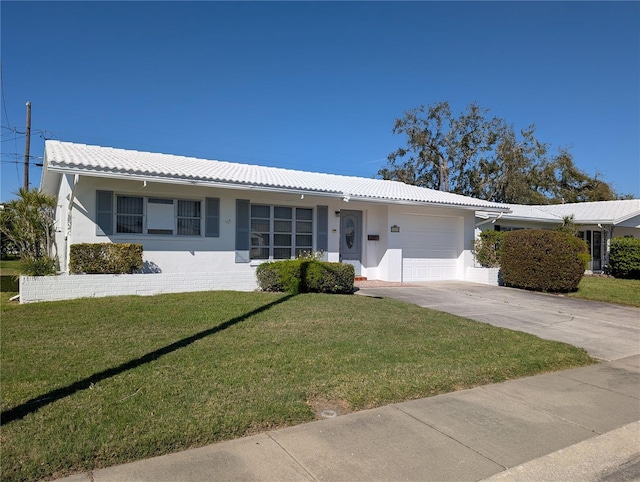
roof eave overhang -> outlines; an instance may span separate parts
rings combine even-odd
[[[640,216],[640,211],[636,211],[629,214],[616,219],[612,221],[612,225],[617,225],[635,217]]]
[[[57,194],[56,190],[58,189],[60,182],[61,176],[63,173],[49,168],[47,156],[45,151],[43,163],[43,167],[41,176],[40,181],[40,190],[45,193],[52,195],[56,195]]]
[[[537,218],[531,217],[524,217],[520,216],[518,217],[506,216],[501,219],[509,221],[529,222],[542,223],[556,224],[563,221],[561,219]]]
[[[615,222],[611,219],[575,219],[573,220],[574,224],[583,225],[611,225]]]
[[[286,193],[301,195],[310,195],[343,199],[348,197],[349,201],[356,201],[385,204],[418,205],[431,205],[440,207],[496,213],[510,212],[509,207],[489,206],[479,206],[433,201],[409,200],[359,196],[341,191],[328,191],[298,188],[293,188],[268,185],[220,181],[203,179],[181,178],[124,172],[104,171],[99,171],[74,167],[58,166],[49,166],[45,169],[53,173],[66,174],[76,174],[94,177],[164,183],[171,184],[211,187],[239,190]]]

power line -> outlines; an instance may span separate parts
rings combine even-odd
[[[26,135],[21,135],[13,138],[5,139],[1,140],[0,142],[5,142],[14,141],[14,142],[19,139],[26,137]]]
[[[22,161],[18,160],[0,160],[0,164],[15,164],[17,165],[22,164]],[[31,167],[32,166],[41,167],[44,165],[41,163],[35,163],[29,166]]]
[[[3,108],[6,120],[8,125],[12,125],[11,124],[8,117],[4,92],[3,78],[2,71],[2,64],[0,60],[0,89]]]
[[[8,153],[4,152],[0,155],[17,159],[24,158],[24,154],[22,153]],[[29,159],[42,160],[42,157],[33,155],[29,155]]]

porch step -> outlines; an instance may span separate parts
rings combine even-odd
[[[354,281],[366,281],[367,279],[367,277],[363,276],[355,276],[354,279]]]

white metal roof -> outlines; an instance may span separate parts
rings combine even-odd
[[[573,215],[575,220],[585,224],[592,223],[599,223],[616,224],[633,216],[640,215],[640,199],[632,199],[630,200],[619,200],[592,202],[574,203],[555,205],[539,206],[540,209],[560,217]]]
[[[551,222],[556,223],[562,221],[562,216],[559,216],[541,209],[542,206],[511,204],[506,204],[510,209],[511,213],[506,213],[501,216],[502,219],[506,219],[541,222]],[[476,215],[481,218],[487,219],[495,217],[495,213],[479,212]]]
[[[114,178],[140,179],[150,181],[208,185],[231,188],[247,188],[327,195],[335,197],[348,197],[354,200],[374,200],[401,203],[420,203],[452,206],[496,212],[508,211],[508,207],[503,204],[489,202],[469,197],[405,184],[400,182],[286,169],[202,159],[166,154],[145,152],[49,140],[45,144],[45,156],[42,183],[44,189],[48,184],[48,173],[66,173]]]
[[[565,216],[574,216],[574,222],[581,224],[611,224],[615,225],[625,221],[635,216],[640,216],[640,199],[633,199],[629,200],[619,200],[562,204],[556,205],[527,205],[507,204],[512,212],[503,214],[500,218],[512,220],[556,223],[561,222]],[[485,218],[494,217],[494,214],[479,212],[478,217]]]

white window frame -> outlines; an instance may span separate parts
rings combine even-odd
[[[314,215],[314,209],[310,207],[301,207],[277,205],[273,205],[258,203],[251,203],[249,214],[250,238],[250,257],[251,261],[274,261],[288,259],[296,259],[301,252],[313,252],[314,235],[314,228],[316,221]],[[254,220],[261,222],[268,222],[269,231],[254,231],[252,228]],[[269,208],[269,217],[257,216],[253,216],[252,207]],[[275,231],[275,226],[276,222],[290,222],[291,226],[290,231]],[[276,217],[276,208],[291,209],[291,218]],[[275,243],[277,235],[291,236],[289,245]],[[309,236],[311,240],[311,244],[309,246],[298,244],[299,236]],[[289,249],[289,257],[283,258],[274,256],[275,250],[283,250]],[[309,219],[298,219],[298,211],[309,211],[310,215]],[[263,239],[264,234],[268,236],[268,243],[259,245],[253,243]],[[258,256],[263,250],[268,250],[268,257]],[[308,230],[297,230],[302,225],[309,225]]]
[[[129,235],[140,236],[140,235],[157,237],[155,236],[190,237],[204,237],[204,211],[203,207],[204,203],[202,199],[184,198],[172,198],[160,196],[142,196],[124,193],[122,194],[117,193],[115,196],[114,223],[114,235],[124,236]],[[157,205],[158,213],[163,210],[159,206],[168,205],[170,204],[172,208],[172,223],[171,232],[169,233],[168,223],[161,223],[159,220],[157,226],[148,224],[156,219],[156,215],[150,216],[149,212],[150,208],[149,205]],[[142,218],[142,228],[141,232],[132,233],[119,231],[118,216],[134,216]],[[142,199],[142,215],[136,214],[122,213],[118,212],[118,202],[119,198],[137,198]],[[190,217],[178,216],[178,204],[180,201],[189,202],[194,202],[199,204],[199,217]],[[198,234],[178,234],[178,219],[185,219],[198,220]],[[151,230],[164,231],[162,232],[148,232]],[[165,203],[153,201],[168,201]]]

